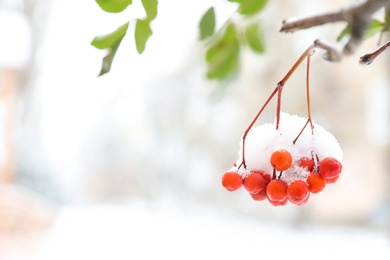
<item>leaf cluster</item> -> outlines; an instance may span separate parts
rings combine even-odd
[[[150,24],[157,16],[158,0],[141,0],[141,1],[146,13],[146,17],[141,19],[136,19],[135,21],[128,21],[110,33],[95,37],[90,44],[99,49],[107,51],[107,55],[103,59],[101,70],[99,76],[103,75],[109,72],[118,48],[120,45],[128,30],[130,22],[135,22],[134,37],[137,51],[141,54],[145,49],[146,44],[152,33]],[[96,0],[96,2],[103,11],[111,13],[117,13],[122,12],[132,4],[132,0]]]
[[[207,79],[226,80],[237,74],[239,69],[240,59],[243,48],[249,48],[253,53],[262,54],[265,50],[265,43],[263,35],[261,23],[257,17],[264,9],[268,5],[268,0],[227,0],[225,4],[236,6],[236,10],[230,18],[225,21],[219,21],[215,6],[210,6],[201,17],[198,25],[199,33],[199,40],[203,42],[205,47],[205,61],[207,65]],[[109,72],[118,49],[129,28],[134,28],[134,38],[137,51],[140,55],[144,52],[148,39],[152,36],[153,32],[151,26],[151,22],[156,19],[158,11],[158,0],[140,0],[147,16],[143,18],[139,18],[127,21],[112,32],[101,36],[97,36],[92,40],[91,44],[98,49],[107,51],[107,53],[102,62],[101,70],[99,76],[103,75]],[[384,22],[374,18],[364,31],[363,39],[367,39],[379,33],[381,35],[385,32],[390,31],[390,7],[385,10]],[[111,13],[117,13],[125,11],[128,7],[132,5],[133,0],[96,0],[96,2],[103,11]],[[342,41],[352,35],[351,28],[348,24],[337,37],[337,41]],[[134,26],[129,27],[130,23],[134,23]],[[223,25],[218,26],[217,21]]]
[[[237,13],[239,17],[238,21],[229,18],[219,29],[216,29],[216,14],[215,9],[212,5],[202,16],[199,23],[199,39],[206,42],[207,49],[205,58],[207,65],[207,77],[210,79],[224,80],[236,74],[238,70],[241,51],[242,48],[246,46],[256,53],[263,53],[265,50],[265,46],[260,23],[252,18],[261,12],[265,7],[268,1],[266,0],[229,0],[229,2],[234,2],[237,6]],[[242,25],[241,20],[245,20],[245,25]]]
[[[368,39],[374,36],[378,33],[383,33],[389,30],[388,26],[390,26],[384,21],[380,21],[376,19],[373,19],[369,25],[367,27],[364,32],[363,37],[364,40]],[[351,36],[352,31],[350,25],[347,25],[341,32],[337,37],[337,41],[341,41],[346,38]]]

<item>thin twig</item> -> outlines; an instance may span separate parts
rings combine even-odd
[[[324,59],[333,62],[340,62],[343,56],[342,47],[343,46],[334,44],[321,40],[318,39],[314,41],[314,45],[318,48],[326,51],[326,52],[323,56]]]
[[[242,161],[238,168],[239,170],[243,166],[246,170],[245,151],[245,144],[246,138],[249,132],[252,128],[266,107],[275,95],[278,93],[278,106],[276,114],[277,118],[276,129],[278,129],[280,118],[280,102],[281,104],[280,98],[281,92],[285,84],[291,76],[303,61],[309,56],[313,55],[314,51],[316,47],[314,43],[307,48],[304,52],[293,65],[283,78],[278,83],[276,87],[266,101],[254,118],[248,127],[245,131],[242,137]]]
[[[306,76],[306,90],[307,106],[308,118],[305,124],[295,139],[294,138],[293,144],[295,145],[297,141],[309,123],[310,123],[311,130],[311,134],[314,135],[314,127],[311,116],[311,112],[310,95],[310,85],[309,81],[310,69],[310,63],[311,55],[307,56]]]
[[[359,60],[359,63],[363,65],[369,65],[382,53],[387,49],[390,47],[390,41],[388,42],[375,51],[371,53],[363,55]]]

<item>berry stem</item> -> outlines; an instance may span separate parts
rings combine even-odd
[[[299,66],[308,56],[312,56],[316,47],[313,43],[313,45],[309,46],[305,51],[298,59],[287,73],[278,84],[278,87],[283,87],[287,81]]]
[[[276,87],[266,101],[248,127],[245,131],[242,137],[242,159],[241,163],[238,168],[239,170],[243,165],[246,170],[245,151],[245,140],[249,132],[262,113],[274,96],[278,93],[277,107],[276,112],[276,129],[279,128],[281,108],[281,99],[282,91],[283,87],[288,80],[291,76],[296,70],[306,57],[312,56],[317,45],[311,44],[298,59],[284,77],[278,83]]]
[[[276,130],[280,129],[279,128],[280,121],[281,105],[281,100],[282,92],[283,88],[281,87],[277,88],[278,90],[277,102],[276,115]]]
[[[312,134],[314,134],[314,126],[312,122],[311,111],[310,93],[310,86],[309,81],[310,67],[311,55],[310,55],[307,56],[307,62],[306,79],[306,90],[307,102],[308,118],[309,124],[310,122],[311,130]]]
[[[310,123],[311,130],[312,136],[314,133],[314,126],[312,122],[311,112],[310,93],[310,86],[309,82],[310,82],[309,78],[310,70],[310,65],[311,55],[313,54],[309,54],[307,57],[306,77],[306,93],[307,103],[308,119],[307,121],[295,139],[294,139],[293,143],[295,146],[295,144],[309,123]]]
[[[280,120],[281,104],[281,96],[283,87],[288,80],[295,71],[304,60],[304,59],[308,58],[314,54],[314,51],[316,47],[315,45],[310,45],[305,51],[298,59],[293,65],[291,68],[278,84],[276,88],[279,90],[277,103],[276,120],[276,128],[278,131],[279,127]],[[307,70],[307,90],[308,88],[308,68]]]
[[[277,92],[278,92],[279,88],[277,87],[271,94],[262,107],[257,114],[248,127],[244,133],[242,139],[242,161],[238,168],[239,170],[242,165],[246,170],[245,155],[245,141],[246,137],[250,130],[253,126],[263,111],[272,99]]]
[[[297,141],[301,135],[308,124],[308,123],[312,121],[309,119],[308,119],[303,127],[295,139],[294,138],[293,144],[295,145]]]

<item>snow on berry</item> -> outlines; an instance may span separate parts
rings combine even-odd
[[[283,149],[289,151],[292,157],[293,161],[292,167],[299,165],[296,162],[302,157],[312,158],[313,154],[318,156],[320,160],[328,157],[332,157],[341,162],[343,155],[342,151],[337,141],[333,135],[320,126],[314,123],[313,135],[311,129],[307,127],[294,145],[293,142],[308,119],[296,116],[285,113],[281,113],[279,129],[275,131],[275,124],[265,124],[253,127],[246,137],[245,144],[245,161],[248,169],[253,170],[258,170],[272,173],[273,168],[269,161],[273,152]],[[239,152],[240,157],[236,164],[240,166],[242,153],[241,148]]]
[[[294,185],[305,183],[304,189],[304,193],[309,191],[311,186],[312,193],[320,192],[326,184],[312,180],[308,181],[308,177],[314,172],[322,176],[326,181],[326,183],[332,183],[337,180],[341,171],[343,155],[341,148],[334,136],[319,125],[313,123],[313,129],[307,125],[308,119],[281,112],[278,127],[277,126],[277,119],[273,124],[269,123],[252,127],[244,139],[245,143],[244,158],[243,158],[243,141],[241,141],[241,147],[239,153],[239,158],[228,172],[234,172],[241,176],[245,186],[245,180],[259,179],[258,176],[249,176],[255,172],[260,172],[269,179],[281,181],[286,184],[285,190],[293,183]],[[278,195],[288,196],[283,192],[273,190],[268,187],[269,183],[276,184],[272,181],[263,183],[268,196],[268,201],[273,202]],[[252,198],[256,199],[254,195],[261,188],[263,184],[258,184],[254,181],[247,181],[247,192],[252,193]],[[306,203],[308,199],[308,198],[295,199],[294,204],[301,205]],[[270,203],[275,206],[284,205],[286,203]],[[285,202],[285,197],[276,200]],[[242,185],[236,184],[235,188]],[[289,189],[294,192],[294,187]],[[294,199],[290,198],[290,202]]]

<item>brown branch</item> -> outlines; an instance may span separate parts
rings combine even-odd
[[[322,46],[327,50],[327,54],[325,58],[331,61],[339,61],[343,55],[349,55],[355,52],[355,51],[360,45],[363,39],[363,35],[364,31],[372,19],[373,14],[380,9],[384,7],[390,6],[390,0],[366,0],[365,2],[347,7],[339,11],[323,14],[313,16],[301,19],[293,20],[284,20],[280,32],[292,32],[330,23],[341,22],[347,22],[351,29],[351,36],[348,42],[343,47],[342,53],[330,45]]]
[[[292,33],[298,30],[307,29],[313,27],[322,25],[328,23],[332,23],[342,21],[344,21],[341,10],[339,12],[323,14],[305,18],[301,19],[291,19],[291,18],[283,21],[282,27],[280,30],[280,32]]]
[[[343,56],[342,47],[339,46],[341,45],[335,45],[331,43],[327,42],[318,39],[314,41],[314,45],[318,48],[326,51],[326,52],[323,56],[324,59],[333,62],[340,62]]]

